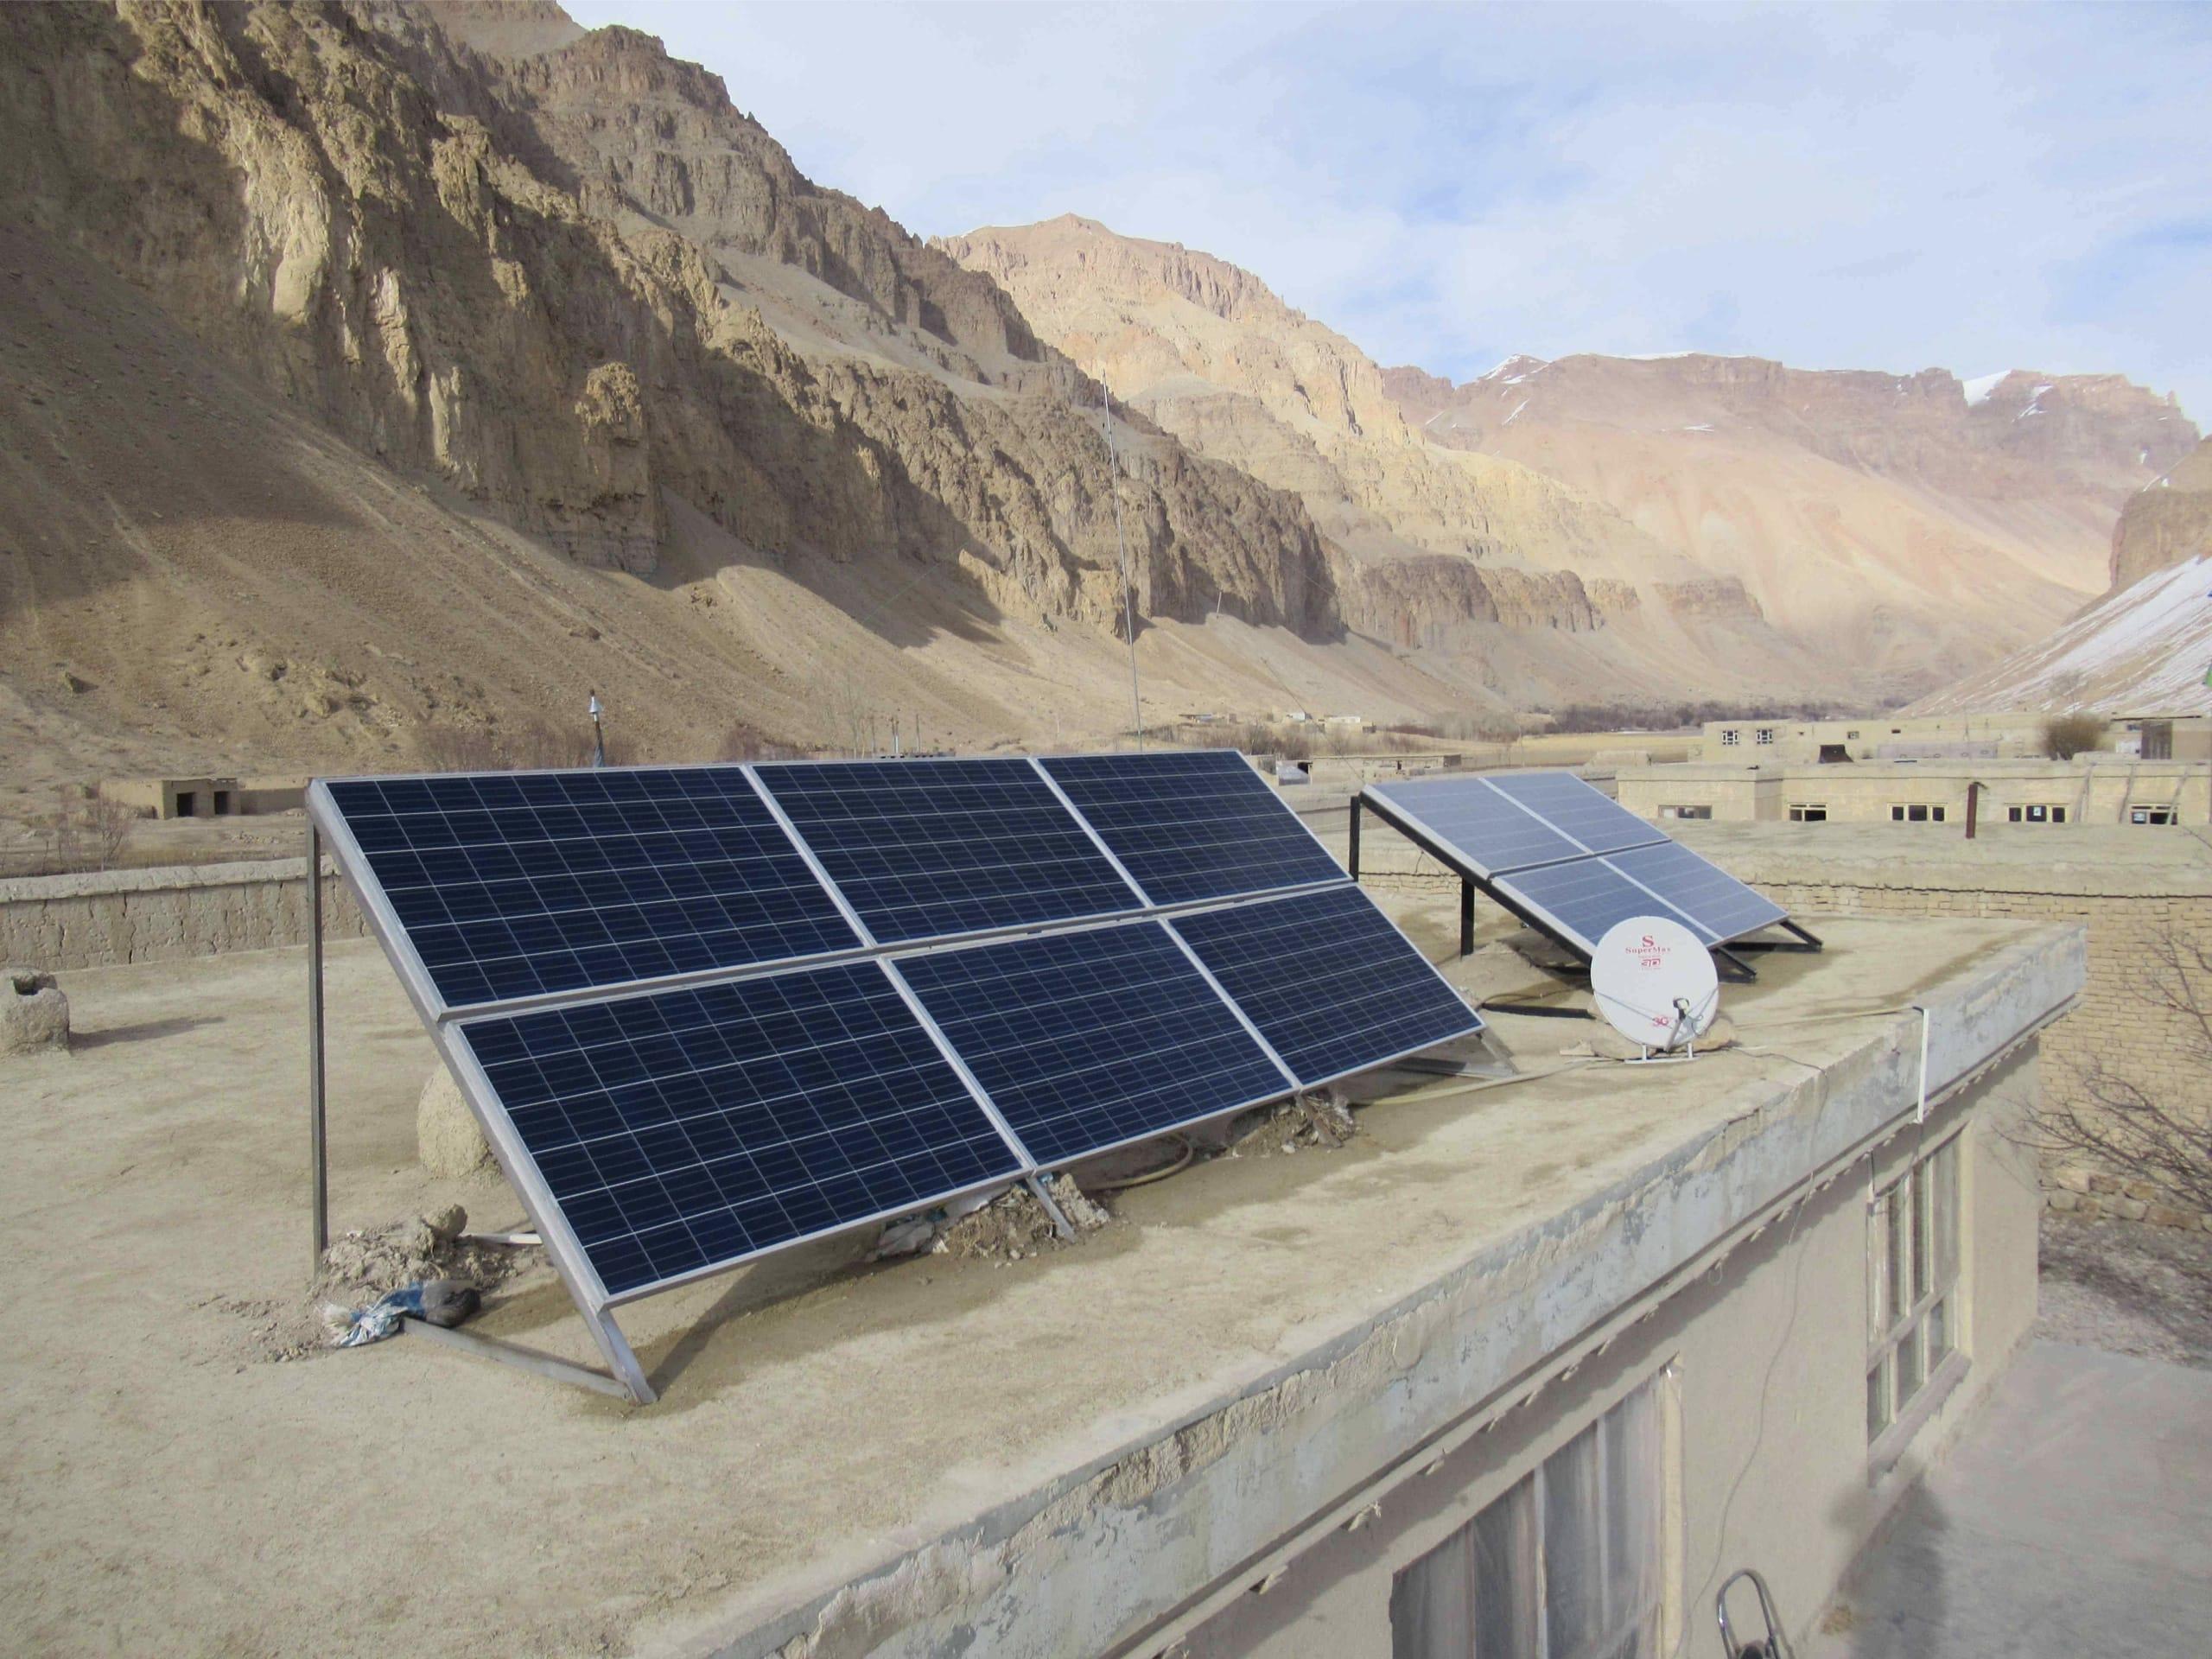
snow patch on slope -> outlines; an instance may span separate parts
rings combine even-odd
[[[2008,708],[2180,713],[2212,709],[2212,692],[2203,683],[2212,663],[2212,555],[2201,555],[2176,566],[2154,572],[2073,620],[2042,642],[2005,660],[1953,692],[1914,706],[1926,712]]]
[[[1962,383],[1966,403],[1969,407],[1977,406],[1986,402],[2012,371],[2007,370],[1968,379]]]

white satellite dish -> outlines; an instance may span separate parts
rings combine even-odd
[[[1718,1014],[1719,981],[1707,947],[1681,923],[1652,916],[1626,918],[1607,930],[1591,959],[1591,984],[1599,1013],[1617,1031],[1651,1052],[1694,1052],[1694,1042],[1709,1028]]]

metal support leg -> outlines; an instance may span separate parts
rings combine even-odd
[[[1362,803],[1361,796],[1355,792],[1350,802],[1350,820],[1348,849],[1348,874],[1357,881],[1360,874],[1360,850]]]
[[[307,837],[309,1099],[312,1199],[312,1274],[319,1274],[329,1243],[323,998],[322,908],[321,871],[321,848],[319,830],[310,818]]]
[[[1058,1236],[1065,1241],[1071,1241],[1077,1236],[1051,1194],[1049,1189],[1038,1175],[1032,1174],[1024,1178],[1025,1184],[1047,1213]]]
[[[603,1308],[587,1316],[587,1323],[613,1377],[637,1404],[652,1405],[658,1397],[626,1339],[608,1311]]]
[[[1474,948],[1474,883],[1463,874],[1460,885],[1460,935],[1459,955],[1464,957],[1471,954]]]

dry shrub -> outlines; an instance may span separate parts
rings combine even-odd
[[[592,766],[594,756],[594,734],[588,725],[563,729],[539,717],[520,725],[503,736],[485,727],[430,726],[416,734],[416,748],[426,772],[466,772],[570,769]],[[607,741],[607,764],[628,764],[626,747],[612,735]]]
[[[54,810],[33,821],[39,844],[29,859],[27,874],[67,874],[119,868],[140,812],[136,808],[84,789],[65,785],[57,791]]]
[[[2107,723],[2102,717],[2090,714],[2072,714],[2050,717],[2043,723],[2042,736],[2044,755],[2054,760],[2069,760],[2080,753],[2095,750],[2102,745]]]
[[[804,759],[811,753],[801,747],[770,736],[744,720],[734,721],[723,736],[715,758],[725,762],[739,762]]]
[[[433,724],[416,734],[416,747],[422,766],[429,772],[477,772],[499,769],[500,763],[493,734],[486,728]]]

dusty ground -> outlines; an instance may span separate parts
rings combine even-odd
[[[2044,1339],[2097,1347],[2113,1352],[2212,1370],[2212,1233],[2160,1228],[2112,1218],[2085,1222],[2047,1210],[2043,1221],[2039,1317],[2034,1334]]]
[[[1360,1134],[1335,1152],[1212,1160],[1116,1198],[1116,1223],[1080,1243],[1010,1262],[937,1255],[869,1265],[870,1237],[840,1238],[632,1306],[622,1321],[664,1400],[642,1412],[404,1338],[362,1351],[268,1361],[266,1326],[302,1297],[308,1274],[302,952],[283,950],[64,975],[80,1039],[71,1054],[0,1062],[0,1258],[8,1261],[9,1343],[0,1351],[0,1593],[10,1649],[29,1652],[582,1653],[651,1643],[882,1560],[1264,1374],[1484,1248],[1764,1101],[1800,1068],[1757,1055],[1633,1079],[1634,1109],[1602,1110],[1631,1086],[1574,1072],[1474,1094],[1428,1078],[1361,1113]],[[329,952],[334,1226],[342,1232],[462,1203],[478,1227],[512,1228],[523,1216],[501,1187],[428,1180],[413,1160],[414,1105],[433,1053],[376,946],[347,941]],[[1883,1007],[2024,935],[2015,924],[1839,924],[1826,957],[1782,963],[1737,999],[1741,1019],[1815,1002]],[[537,1274],[503,1288],[479,1330],[585,1360],[590,1345],[559,1287]],[[1807,1027],[1792,1053],[1839,1058],[1888,1026],[1864,1020]],[[1560,1046],[1556,1021],[1499,1021],[1539,1062]]]

